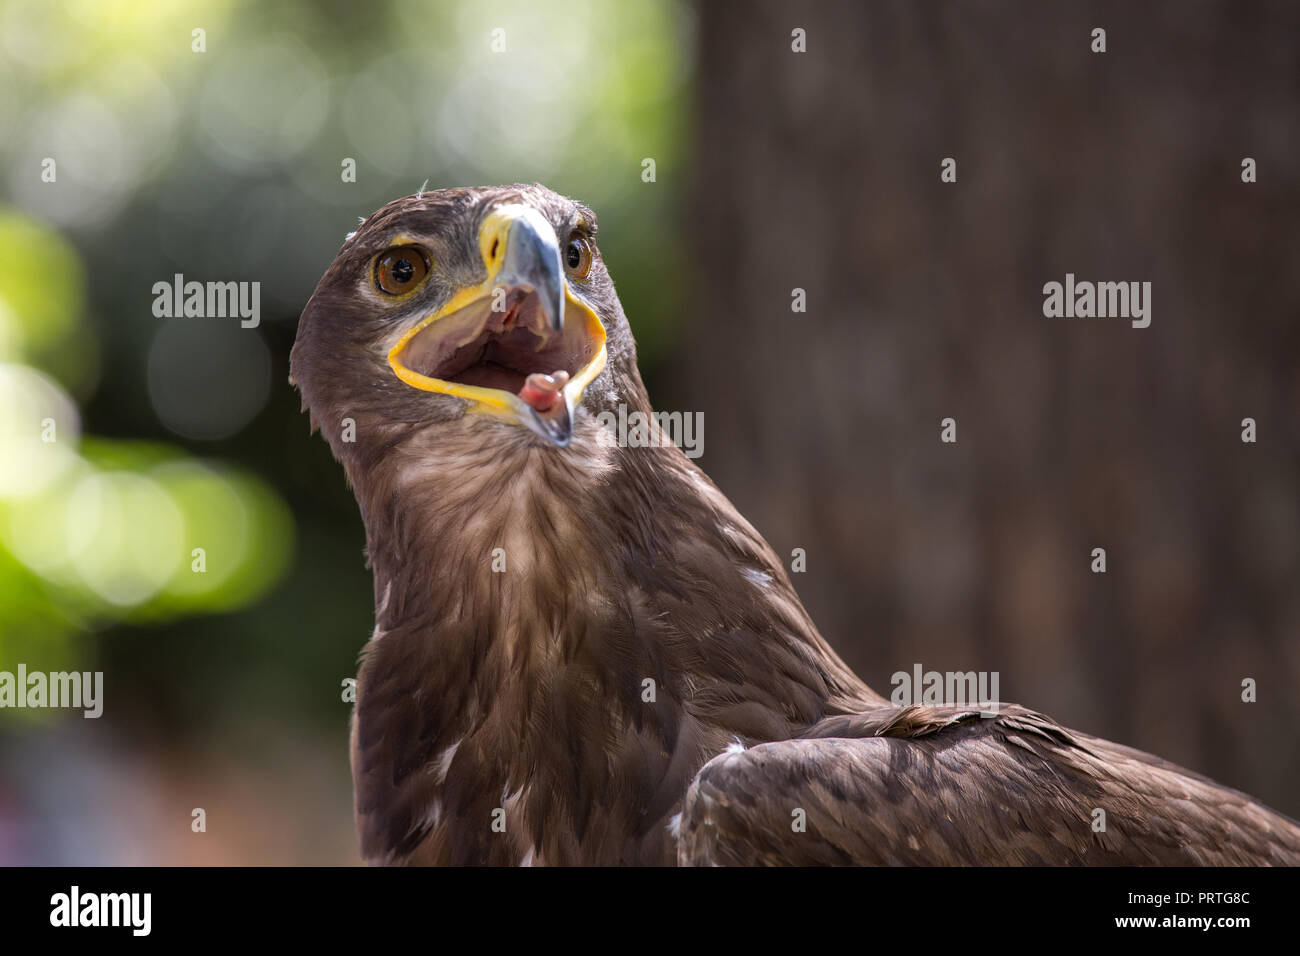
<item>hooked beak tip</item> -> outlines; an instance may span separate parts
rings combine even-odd
[[[530,426],[533,431],[557,447],[568,447],[572,438],[572,411],[568,400],[562,397],[556,405],[554,412],[546,412],[532,408]]]

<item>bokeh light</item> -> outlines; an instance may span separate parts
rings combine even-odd
[[[262,409],[270,392],[270,355],[256,328],[241,328],[238,321],[197,318],[179,318],[160,323],[149,352],[147,371],[150,397],[160,420],[174,433],[189,438],[211,440],[226,438],[240,430]]]
[[[0,368],[0,499],[21,499],[46,490],[75,463],[79,427],[77,407],[55,381],[38,370],[15,364],[2,364]]]
[[[47,533],[62,533],[69,558],[86,588],[112,605],[127,607],[141,604],[157,593],[173,575],[181,557],[182,519],[178,509],[159,485],[144,476],[126,472],[88,474],[69,490],[62,528],[47,529]]]
[[[326,118],[328,99],[327,77],[319,62],[303,44],[291,36],[279,36],[224,48],[210,74],[199,102],[200,120],[215,159],[239,168],[292,158],[308,146]]]

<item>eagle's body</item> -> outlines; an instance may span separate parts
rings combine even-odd
[[[348,470],[365,523],[376,594],[376,627],[360,669],[351,749],[362,854],[371,862],[488,864],[847,863],[1300,863],[1300,826],[1245,796],[1137,751],[1064,730],[1045,717],[1008,705],[993,719],[957,708],[895,708],[857,679],[816,632],[770,546],[675,446],[621,447],[595,418],[596,411],[650,411],[626,320],[595,249],[574,251],[575,236],[595,233],[591,212],[540,187],[445,191],[399,200],[376,213],[350,238],[303,314],[292,369],[313,417]],[[490,315],[480,303],[504,286],[520,310]],[[557,283],[554,256],[568,235],[567,278]]]

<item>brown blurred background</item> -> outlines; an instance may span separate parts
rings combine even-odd
[[[117,6],[6,0],[0,14],[0,574],[0,668],[103,670],[105,716],[0,710],[0,863],[356,863],[342,684],[373,624],[357,508],[323,442],[311,434],[285,378],[298,313],[356,218],[415,188],[539,180],[591,204],[601,215],[601,246],[639,341],[642,369],[657,407],[705,414],[703,466],[783,556],[805,548],[808,569],[792,579],[829,642],[880,692],[899,669],[999,671],[1001,697],[1043,710],[1071,726],[1152,751],[1300,815],[1300,574],[1300,7],[1291,2],[991,3],[686,3],[679,0],[326,3],[196,0]],[[262,282],[261,327],[154,317],[151,286],[173,276]],[[1110,318],[1045,319],[1042,286],[1072,273],[1081,280],[1152,282],[1152,326]],[[223,554],[202,578],[189,573],[189,546],[199,540]],[[31,425],[49,414],[68,440],[42,446]],[[58,183],[42,182],[41,161],[58,158]],[[1107,574],[1089,571],[1095,547],[1107,549]],[[1258,183],[1241,182],[1242,158],[1257,161]],[[957,443],[939,442],[945,417],[957,420]],[[1258,422],[1258,442],[1240,441],[1244,417]],[[357,160],[357,182],[340,179],[341,158]],[[1240,701],[1246,677],[1258,681],[1258,703]],[[957,182],[940,182],[945,157],[957,160]],[[190,830],[194,807],[207,810],[207,832]],[[791,312],[792,289],[806,290],[807,312]],[[791,51],[793,29],[806,30],[807,53]],[[656,159],[656,182],[641,181],[643,158]],[[1106,29],[1106,53],[1091,52],[1095,27]],[[191,50],[193,28],[206,29],[207,51]],[[493,29],[505,30],[506,51],[491,53]]]

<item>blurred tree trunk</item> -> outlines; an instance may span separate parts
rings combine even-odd
[[[872,685],[886,694],[894,670],[999,670],[1002,698],[1039,708],[1076,727],[1155,751],[1300,814],[1300,588],[1300,257],[1297,239],[1300,7],[1290,3],[922,4],[913,2],[820,4],[808,11],[770,0],[756,4],[701,3],[695,200],[685,221],[695,248],[695,313],[663,404],[705,412],[705,468],[784,557],[806,548],[807,571],[792,578],[825,635]],[[1042,286],[1069,273],[1086,280],[1152,282],[1152,326],[1137,330],[1121,319],[1045,319]],[[1241,703],[1242,679],[1259,680],[1259,704]],[[956,419],[958,443],[940,443],[940,419]],[[1257,419],[1259,443],[1241,442],[1241,420]],[[1108,573],[1091,573],[1092,548],[1106,548]],[[1242,183],[1241,160],[1255,158],[1260,181]],[[1107,53],[1091,52],[1093,27],[1107,29]],[[940,182],[943,158],[957,160],[957,183]],[[806,29],[807,53],[791,52],[793,28]],[[793,289],[806,289],[807,312],[791,312]]]

